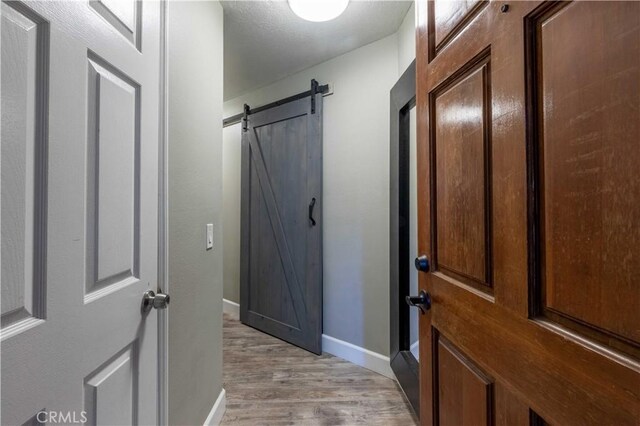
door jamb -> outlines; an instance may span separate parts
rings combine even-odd
[[[419,379],[419,364],[410,352],[409,306],[405,302],[405,296],[409,295],[409,240],[410,236],[409,221],[409,162],[410,158],[409,147],[409,116],[411,108],[416,105],[416,63],[415,58],[390,91],[390,253],[390,363],[399,383],[417,416],[420,416]]]

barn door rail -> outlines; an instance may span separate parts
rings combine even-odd
[[[329,92],[329,84],[320,85],[315,79],[311,79],[310,90],[293,95],[252,109],[249,105],[245,104],[243,112],[224,119],[223,120],[223,127],[227,127],[242,122],[243,124],[243,131],[247,131],[247,121],[248,115],[265,110],[307,97],[310,97],[311,101],[311,114],[315,114],[315,95],[319,93],[321,94],[325,94]]]

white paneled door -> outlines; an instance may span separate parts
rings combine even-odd
[[[111,425],[156,424],[158,411],[157,310],[145,313],[141,308],[143,294],[158,285],[158,188],[162,3],[125,0],[51,2],[1,2],[1,214],[1,297],[2,425],[81,423]]]

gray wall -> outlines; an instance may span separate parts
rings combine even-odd
[[[222,130],[221,125],[223,96],[223,13],[219,2],[168,2],[169,120],[169,275],[171,299],[169,314],[169,418],[170,424],[191,425],[203,424],[222,388],[222,214]],[[207,223],[214,223],[214,250],[205,251],[205,227]]]
[[[405,69],[413,59],[414,46],[405,47],[407,43],[415,45],[414,38],[408,35],[413,25],[413,9],[411,7],[398,33],[313,67],[258,90],[228,101],[224,105],[225,117],[241,112],[243,103],[258,106],[308,89],[312,77],[323,83],[334,83],[335,93],[324,98],[324,179],[323,241],[324,249],[324,334],[387,356],[389,349],[389,93],[399,76],[399,68]],[[240,141],[240,126],[225,128],[223,147],[224,152],[225,282],[225,298],[239,302],[239,281],[235,270],[239,253],[240,203],[230,195],[239,190]]]
[[[240,299],[239,291],[240,273],[240,222],[241,200],[241,123],[224,128],[223,133],[223,204],[224,208],[223,219],[224,273],[224,299],[238,303]]]
[[[415,42],[415,1],[411,6],[397,32],[398,40],[398,76],[401,76],[402,74],[415,58],[416,43]]]

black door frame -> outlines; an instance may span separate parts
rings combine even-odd
[[[390,363],[398,381],[409,401],[416,415],[419,416],[419,364],[410,351],[410,334],[409,307],[405,301],[405,296],[409,295],[410,271],[410,203],[410,110],[416,105],[416,68],[414,60],[390,91],[390,127],[391,131],[390,142]]]

